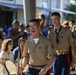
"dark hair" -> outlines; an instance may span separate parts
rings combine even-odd
[[[25,28],[24,24],[23,23],[19,25],[21,26],[19,27],[24,27]]]
[[[24,37],[20,37],[18,41],[19,42],[23,40],[25,40],[24,43],[26,40],[26,38]]]
[[[18,45],[19,45],[21,41],[26,42],[26,38],[24,37],[20,37],[18,41]]]
[[[70,21],[74,24],[75,24],[75,21],[74,20]]]
[[[12,23],[13,26],[18,23],[20,22],[16,20],[15,19]]]
[[[43,14],[41,14],[41,18],[44,19],[45,19],[45,15]]]
[[[50,15],[52,16],[56,16],[61,17],[59,13],[58,12],[54,12]]]
[[[31,23],[29,22],[34,22],[38,24],[39,26],[40,24],[38,19],[32,19],[28,22]]]
[[[29,23],[26,27],[27,30],[29,27]]]

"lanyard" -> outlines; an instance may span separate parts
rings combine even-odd
[[[58,36],[61,29],[61,26],[59,30],[56,30],[55,28],[56,38],[56,43],[59,44],[59,41]]]

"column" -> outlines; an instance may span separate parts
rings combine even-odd
[[[13,9],[14,13],[13,11],[14,14],[13,15],[13,20],[17,20],[17,9]]]
[[[34,18],[36,18],[36,0],[30,0],[30,6],[31,16],[32,20]]]
[[[34,4],[36,4],[35,0],[23,0],[23,4],[24,16],[24,21],[25,25],[27,25],[30,19],[35,18],[36,14],[36,5]]]
[[[60,6],[60,10],[63,10],[64,0],[61,0]],[[61,13],[60,11],[61,17],[61,22],[62,24],[63,15],[62,11]]]

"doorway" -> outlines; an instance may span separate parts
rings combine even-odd
[[[6,29],[11,26],[12,26],[13,16],[13,11],[8,11],[0,10],[0,28],[1,26],[6,33]]]

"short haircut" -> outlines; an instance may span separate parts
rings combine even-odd
[[[21,26],[19,27],[24,27],[25,28],[24,24],[23,23],[19,25]]]
[[[70,21],[74,24],[75,24],[75,21],[74,20]]]
[[[13,26],[18,23],[20,24],[19,21],[15,20],[12,22],[12,24]]]
[[[43,14],[41,14],[41,18],[44,19],[45,19],[45,15]]]
[[[32,19],[28,22],[31,23],[29,22],[34,22],[38,24],[39,26],[40,24],[40,23],[38,19]]]
[[[59,13],[58,12],[54,12],[50,15],[52,16],[56,16],[61,17]]]

